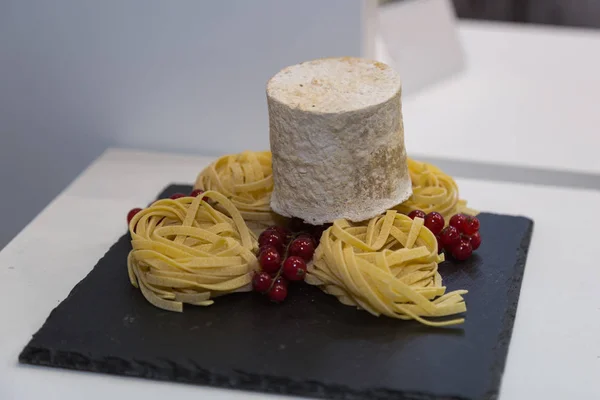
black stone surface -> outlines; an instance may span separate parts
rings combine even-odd
[[[252,293],[241,293],[218,298],[212,307],[186,307],[183,313],[172,313],[155,308],[129,283],[126,270],[126,257],[130,247],[128,234],[121,238],[51,314],[20,355],[19,360],[24,363],[249,390],[337,399],[493,399],[497,397],[512,330],[533,224],[528,218],[483,213],[480,217],[483,244],[474,257],[462,264],[446,262],[439,267],[448,290],[468,289],[466,323],[460,328],[428,328],[415,322],[373,317],[366,312],[342,305],[335,298],[303,283],[293,287],[286,302],[279,305],[269,303],[264,296]],[[190,191],[188,186],[169,186],[162,195]]]

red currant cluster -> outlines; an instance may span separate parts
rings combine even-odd
[[[199,195],[204,193],[204,191],[200,189],[195,189],[188,195],[186,195],[182,193],[176,193],[170,196],[169,198],[175,200],[184,197],[188,196],[191,197],[196,197]],[[128,212],[127,217],[127,223],[129,224],[135,215],[141,211],[143,210],[140,208],[133,208]],[[207,200],[205,197],[203,200]]]
[[[288,229],[277,226],[272,226],[263,231],[259,237],[259,261],[262,271],[255,273],[252,283],[255,291],[267,294],[270,300],[281,303],[287,296],[289,281],[304,281],[307,269],[307,263],[312,259],[316,245],[315,239],[308,233],[291,234]]]
[[[188,195],[181,193],[176,193],[170,196],[169,199],[173,199],[174,200],[184,197],[196,197],[199,195],[204,193],[204,190],[199,189],[195,189]],[[202,199],[205,200],[206,200],[206,198]]]
[[[436,236],[438,243],[438,251],[440,252],[444,250],[455,259],[461,261],[468,259],[474,251],[478,249],[481,244],[481,237],[479,232],[480,222],[476,217],[459,214],[452,216],[449,222],[449,226],[445,227],[445,221],[442,215],[436,212],[426,214],[422,211],[418,210],[414,210],[408,216],[413,219],[416,217],[424,218],[424,225]]]

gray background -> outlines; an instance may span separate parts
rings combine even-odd
[[[309,59],[340,55],[361,55],[364,32],[362,8],[366,5],[360,0],[308,0],[298,1],[262,0],[259,8],[254,1],[240,0],[201,1],[196,0],[0,0],[0,186],[4,192],[0,199],[0,207],[5,211],[0,230],[0,249],[93,160],[109,146],[208,154],[268,148],[265,84],[270,76],[285,66]]]

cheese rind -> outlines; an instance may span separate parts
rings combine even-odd
[[[406,200],[412,193],[405,152],[401,106],[401,83],[398,75],[387,65],[369,60],[345,57],[315,60],[286,68],[274,76],[267,85],[271,148],[273,161],[274,190],[271,199],[271,208],[281,215],[300,218],[311,224],[322,224],[340,218],[359,221],[371,218]]]

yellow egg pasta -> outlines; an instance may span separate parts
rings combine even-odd
[[[450,217],[458,213],[463,213],[475,216],[478,212],[467,207],[467,202],[459,198],[459,194],[458,187],[452,177],[446,174],[434,165],[417,161],[409,158],[407,161],[412,184],[413,194],[408,200],[394,208],[402,213],[407,214],[414,210],[421,210],[427,213],[435,211],[440,213],[448,223]]]
[[[183,303],[204,306],[211,305],[214,297],[234,292],[250,291],[253,271],[259,268],[254,252],[257,246],[256,240],[233,203],[222,194],[208,190],[203,196],[159,200],[134,216],[129,225],[132,247],[127,260],[129,277],[133,286],[138,287],[149,302],[162,309],[181,312],[183,308]]]
[[[463,318],[439,321],[432,318],[449,316],[465,312],[466,306],[462,296],[467,290],[458,290],[447,293],[438,270],[438,264],[444,260],[443,254],[438,254],[436,237],[423,225],[423,218],[412,219],[391,209],[386,214],[374,218],[367,222],[353,223],[343,219],[337,220],[323,234],[312,263],[309,267],[305,282],[318,286],[327,293],[336,296],[341,303],[363,309],[377,316],[381,315],[406,320],[413,319],[430,326],[444,326],[464,323]]]
[[[214,190],[226,195],[240,212],[245,221],[250,225],[251,229],[257,230],[276,223],[278,216],[271,211],[270,204],[271,194],[273,189],[272,166],[271,154],[269,151],[259,152],[246,151],[241,153],[221,157],[206,168],[198,176],[194,188],[205,190]]]

